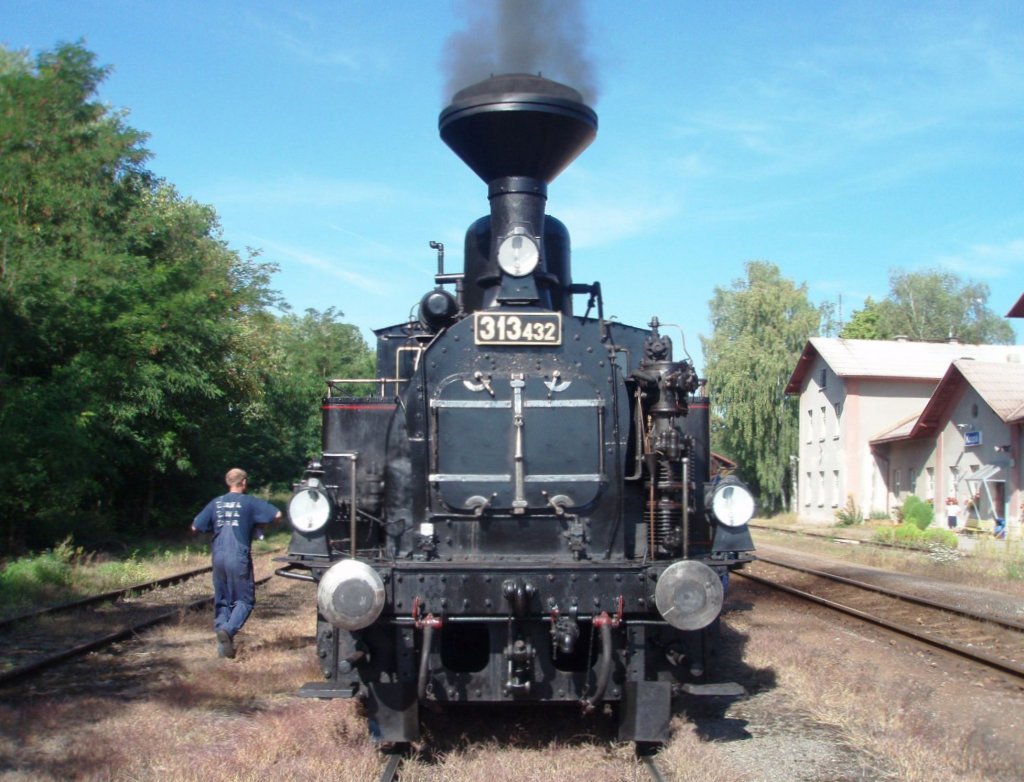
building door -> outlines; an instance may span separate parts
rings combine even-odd
[[[990,483],[991,489],[991,500],[995,517],[1005,521],[1007,517],[1006,496],[1006,485],[1005,481],[993,481]]]

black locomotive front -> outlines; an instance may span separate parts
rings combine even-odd
[[[325,680],[304,686],[303,694],[319,697],[364,697],[375,732],[387,743],[417,739],[420,702],[577,701],[587,710],[606,702],[618,703],[622,739],[646,742],[666,740],[673,693],[701,689],[728,570],[749,560],[752,547],[746,524],[754,510],[749,492],[735,478],[711,481],[707,398],[690,361],[677,359],[656,318],[644,330],[604,320],[600,285],[572,283],[568,231],[545,213],[547,184],[595,138],[597,117],[572,89],[537,76],[505,74],[460,91],[440,116],[441,137],[488,185],[491,210],[467,231],[463,273],[445,274],[440,246],[437,288],[422,297],[418,321],[378,330],[376,398],[346,395],[346,381],[333,381],[324,403],[323,454],[307,471],[288,506],[293,532],[286,574],[317,582],[317,650]],[[583,317],[572,309],[582,295],[588,298]]]

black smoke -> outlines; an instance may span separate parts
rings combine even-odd
[[[579,90],[586,103],[593,105],[597,96],[597,85],[593,66],[586,52],[587,32],[582,4],[579,0],[496,0],[489,2],[478,1],[464,3],[467,20],[465,28],[454,33],[445,44],[443,59],[446,75],[446,101],[458,90],[494,75],[508,73],[538,74]]]

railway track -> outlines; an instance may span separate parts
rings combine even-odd
[[[825,533],[812,532],[804,530],[795,530],[766,525],[749,524],[750,529],[774,533],[822,540],[845,545],[855,545],[873,548],[896,549],[903,551],[925,551],[913,546],[903,545],[851,538]]]
[[[153,626],[178,619],[182,614],[211,605],[213,598],[210,583],[196,577],[211,571],[210,567],[196,569],[131,587],[12,617],[0,622],[0,686],[8,685],[55,667],[75,658],[131,637]],[[267,583],[269,575],[257,580],[257,585]]]
[[[17,615],[0,619],[0,632],[17,623],[31,621],[49,615],[76,610],[103,603],[112,602],[155,589],[165,588],[212,571],[212,566],[206,566],[166,577],[136,584],[128,587],[85,597],[75,600],[22,613]]]
[[[881,586],[841,576],[825,571],[761,557],[755,564],[736,574],[794,596],[832,609],[1024,680],[1024,623],[998,616],[966,609]]]

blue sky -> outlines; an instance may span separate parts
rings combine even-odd
[[[795,283],[806,283],[812,302],[840,302],[845,319],[869,297],[884,298],[890,270],[944,269],[989,285],[991,309],[1003,316],[1024,290],[1024,2],[641,2],[562,0],[560,25],[592,67],[600,129],[594,144],[549,186],[548,212],[564,221],[572,234],[575,281],[601,280],[607,314],[640,326],[653,315],[683,328],[690,353],[701,367],[699,334],[709,335],[708,304],[714,290],[742,277],[747,260],[769,260]],[[465,40],[474,5],[462,1],[294,2],[116,2],[112,0],[0,0],[0,44],[34,52],[81,38],[113,72],[100,91],[104,102],[129,111],[128,123],[150,134],[151,169],[221,215],[224,238],[235,248],[255,247],[281,268],[273,283],[295,310],[336,308],[364,331],[402,321],[432,284],[436,261],[429,240],[446,243],[449,271],[460,265],[465,227],[487,212],[486,187],[439,139],[436,116],[448,102],[446,66],[456,41]],[[491,37],[471,32],[467,35],[486,50]],[[544,75],[559,77],[556,65],[538,64]]]

